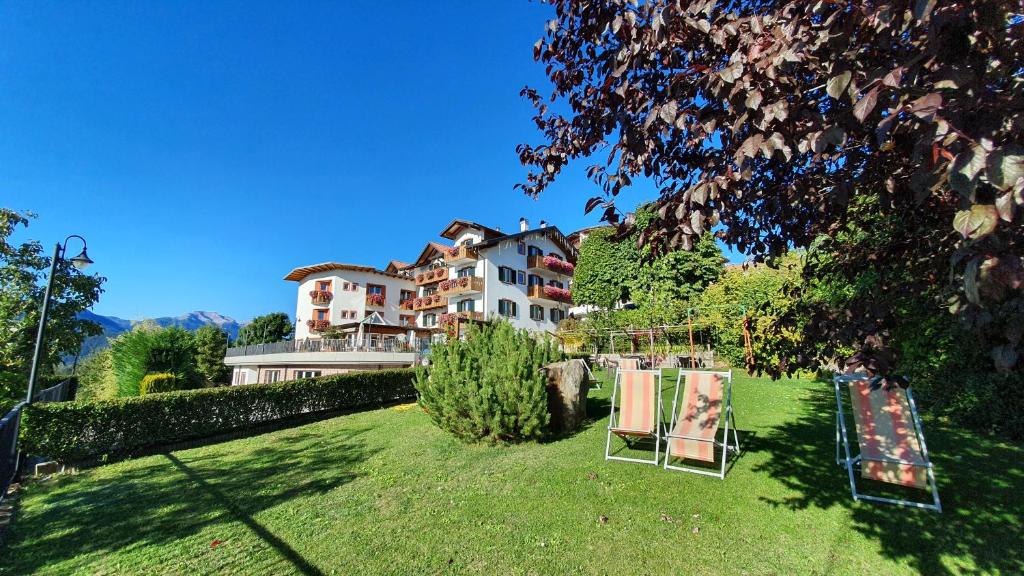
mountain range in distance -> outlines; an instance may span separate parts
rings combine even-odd
[[[151,321],[162,327],[178,326],[189,331],[194,331],[206,325],[215,325],[227,332],[232,340],[236,339],[242,324],[231,318],[214,312],[204,311],[196,311],[174,317],[162,317],[143,320],[129,320],[113,316],[107,316],[99,315],[87,310],[77,315],[79,319],[95,322],[103,328],[103,334],[87,338],[83,344],[79,357],[84,358],[95,351],[104,348],[109,344],[109,340],[124,332],[131,330],[133,326],[146,321]]]

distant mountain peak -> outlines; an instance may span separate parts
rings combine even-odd
[[[104,334],[88,338],[83,344],[80,356],[84,357],[99,349],[106,347],[109,343],[109,339],[129,330],[134,326],[142,322],[151,321],[161,327],[177,326],[189,331],[194,331],[206,325],[216,326],[227,332],[232,340],[237,338],[241,324],[232,318],[213,311],[195,311],[173,317],[165,317],[137,320],[127,320],[119,317],[99,315],[87,310],[79,314],[78,318],[94,322],[100,325]]]

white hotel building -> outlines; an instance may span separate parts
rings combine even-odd
[[[225,362],[233,368],[232,384],[264,383],[359,370],[411,366],[426,349],[432,339],[454,327],[501,316],[517,327],[536,332],[554,332],[571,307],[570,284],[577,250],[557,228],[541,223],[539,228],[529,229],[527,221],[521,218],[519,231],[511,235],[470,221],[454,220],[439,235],[448,242],[428,242],[412,264],[392,260],[385,269],[329,262],[295,268],[284,279],[297,282],[296,328],[293,341],[229,349]]]

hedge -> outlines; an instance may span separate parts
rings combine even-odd
[[[92,461],[107,456],[122,456],[157,447],[255,427],[267,423],[299,415],[373,407],[415,399],[414,369],[397,369],[344,374],[272,384],[261,384],[179,391],[99,401],[34,404],[26,408],[20,438],[23,452],[52,458],[64,463]]]

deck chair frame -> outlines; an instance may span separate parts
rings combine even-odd
[[[740,448],[731,401],[732,381],[732,370],[724,371],[688,370],[680,369],[677,379],[673,400],[671,420],[666,435],[666,441],[670,443],[674,439],[687,439],[712,443],[716,448],[721,447],[721,465],[718,471],[669,464],[672,458],[668,445],[666,448],[664,466],[665,470],[674,470],[716,477],[724,480],[729,451],[740,452]],[[678,416],[678,404],[680,391],[686,374],[713,374],[725,379],[725,409],[723,413],[724,425],[724,432],[721,443],[716,437],[708,439],[678,435],[673,434]],[[729,439],[730,423],[733,434],[733,446],[729,446]]]
[[[914,425],[914,432],[920,445],[923,464],[892,458],[880,458],[871,460],[885,462],[926,467],[929,488],[933,497],[933,503],[928,503],[863,494],[858,491],[854,467],[862,464],[862,454],[852,455],[843,409],[841,386],[855,380],[866,379],[866,375],[856,374],[854,375],[836,375],[833,379],[837,403],[836,426],[836,464],[847,468],[852,496],[855,501],[868,501],[892,504],[900,506],[932,510],[941,513],[942,509],[935,478],[933,466],[929,457],[921,423],[911,389],[905,389]],[[839,452],[842,444],[843,454]]]
[[[642,370],[616,369],[616,373],[612,391],[611,410],[608,424],[605,459],[657,465],[660,460],[660,451],[663,432],[662,428],[663,416],[663,411],[661,390],[662,386],[662,369]],[[655,452],[653,460],[638,458],[632,458],[612,455],[611,450],[612,435],[619,436],[613,429],[615,423],[616,401],[620,386],[621,375],[625,372],[644,373],[651,373],[655,375],[656,381],[656,404],[654,434],[639,437],[643,439],[652,438],[655,443]],[[624,436],[620,436],[626,444],[630,448],[630,442]]]

